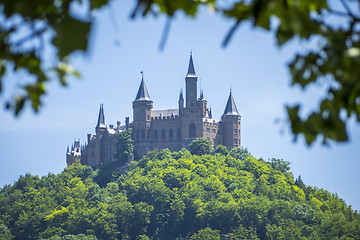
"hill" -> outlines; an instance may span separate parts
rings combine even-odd
[[[289,162],[277,159],[266,161],[250,156],[243,160],[221,154],[200,156],[192,155],[184,149],[176,153],[166,150],[149,152],[144,158],[130,165],[130,171],[126,174],[116,171],[110,166],[105,166],[95,171],[91,168],[77,163],[68,167],[59,175],[50,174],[41,178],[28,174],[19,178],[14,184],[3,187],[0,193],[0,239],[180,239],[360,239],[360,215],[335,194],[330,193],[323,189],[305,185],[300,177],[295,180],[289,169]]]

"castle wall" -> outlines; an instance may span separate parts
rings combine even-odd
[[[161,149],[167,148],[173,151],[177,151],[184,147],[187,148],[192,141],[199,138],[204,138],[211,141],[213,148],[221,144],[226,146],[229,150],[234,147],[241,147],[241,118],[237,110],[231,91],[221,121],[212,119],[211,110],[209,111],[207,107],[207,102],[203,97],[203,93],[201,89],[200,98],[197,98],[197,78],[193,63],[192,56],[190,56],[189,66],[187,75],[185,79],[186,87],[186,105],[184,108],[184,99],[181,91],[179,98],[179,109],[153,110],[153,103],[147,90],[143,76],[141,82],[139,89],[133,104],[133,122],[129,124],[129,117],[126,118],[126,129],[131,126],[132,130],[135,155],[142,157],[148,151],[156,148]],[[70,165],[80,158],[82,163],[94,167],[101,163],[106,163],[115,161],[116,146],[115,141],[117,133],[125,130],[125,126],[120,126],[120,122],[117,123],[117,129],[112,126],[106,127],[103,106],[101,103],[99,112],[98,123],[95,128],[96,134],[94,137],[88,134],[88,143],[85,147],[81,149],[81,154],[77,154],[77,150],[71,152],[67,152],[67,164]]]

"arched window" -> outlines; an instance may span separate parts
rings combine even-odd
[[[177,128],[177,141],[180,141],[181,139],[181,133],[180,128]]]
[[[161,141],[164,142],[165,142],[165,129],[162,129],[161,132]]]
[[[189,126],[189,137],[191,138],[192,137],[196,137],[196,127],[194,123],[191,123]]]
[[[169,141],[172,142],[173,140],[173,129],[170,129],[169,132]]]
[[[154,133],[154,142],[158,142],[158,132],[155,128]]]

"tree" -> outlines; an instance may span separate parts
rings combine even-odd
[[[220,232],[219,230],[213,230],[210,228],[205,228],[200,230],[189,238],[192,240],[201,240],[205,239],[212,240],[219,240],[221,239]]]
[[[235,148],[231,149],[230,154],[233,157],[237,159],[244,160],[249,157],[252,156],[250,152],[249,152],[247,148],[242,147],[240,148]]]
[[[200,139],[193,140],[191,144],[189,146],[190,153],[194,155],[198,155],[200,156],[206,154],[210,154],[212,146],[210,141],[202,138],[198,138]]]
[[[133,147],[132,133],[131,129],[129,129],[119,133],[115,140],[116,146],[116,152],[114,155],[115,158],[124,163],[128,161],[130,155],[133,155],[133,151],[134,145]]]
[[[8,240],[13,239],[13,235],[12,237],[10,230],[7,227],[6,225],[2,224],[0,224],[0,240]]]
[[[223,145],[218,145],[215,150],[215,153],[220,154],[226,156],[230,153],[229,152],[227,148]]]
[[[237,1],[232,4],[222,4],[222,1],[211,0],[203,1],[191,1],[185,0],[167,1],[138,0],[130,17],[165,14],[171,19],[178,12],[183,12],[187,15],[193,17],[197,15],[201,7],[205,6],[234,22],[224,39],[223,46],[227,46],[236,29],[245,21],[274,34],[279,47],[290,41],[301,39],[304,43],[308,43],[312,50],[297,54],[288,65],[292,77],[291,84],[306,88],[317,83],[327,82],[325,96],[319,106],[307,116],[301,118],[300,103],[293,106],[286,105],[289,123],[295,138],[300,134],[305,135],[306,143],[310,145],[320,136],[325,144],[330,139],[336,141],[348,141],[348,134],[346,127],[346,120],[353,117],[360,123],[360,88],[359,84],[360,74],[360,41],[359,34],[360,15],[353,9],[359,9],[360,2],[351,0],[340,0],[339,4],[324,0],[303,1],[297,0],[243,0]],[[1,57],[0,68],[0,95],[2,91],[2,82],[6,72],[13,68],[16,72],[24,70],[33,76],[35,81],[20,88],[20,93],[16,94],[14,99],[6,100],[6,107],[13,110],[16,115],[22,110],[25,103],[30,102],[36,112],[41,104],[41,97],[46,91],[46,82],[51,78],[57,79],[65,86],[67,74],[80,75],[67,63],[67,57],[77,50],[83,51],[87,50],[88,36],[93,23],[90,19],[93,11],[107,4],[109,0],[89,0],[89,7],[83,16],[74,16],[73,6],[78,2],[77,0],[59,1],[35,1],[21,0],[17,1],[5,0],[0,5],[1,9],[0,40]],[[56,53],[51,61],[47,61],[43,58],[44,44],[48,44],[55,48]],[[28,30],[28,35],[16,41],[23,29]],[[50,37],[51,43],[45,41],[45,36],[51,32],[55,33]],[[341,25],[334,24],[333,18],[340,18]],[[317,48],[312,46],[314,40],[318,42]]]

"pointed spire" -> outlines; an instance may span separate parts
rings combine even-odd
[[[212,118],[212,111],[211,106],[209,112],[209,117]]]
[[[142,77],[141,83],[136,96],[135,101],[140,100],[144,100],[151,101],[151,99],[150,98],[145,84],[143,71],[141,71]]]
[[[189,63],[187,76],[192,75],[196,76],[193,62],[192,53],[191,51],[190,54],[190,58]]]
[[[201,88],[200,93],[200,99],[202,100],[204,98],[203,94],[203,90]]]
[[[67,146],[67,150],[66,153],[69,153],[69,146]]]
[[[239,115],[238,111],[237,110],[237,106],[236,108],[235,102],[233,98],[231,88],[230,90],[230,94],[226,105],[225,110],[223,115]]]
[[[105,119],[103,107],[103,104],[100,104],[100,106],[98,118],[98,122],[96,127],[106,127],[105,123]]]
[[[183,95],[183,90],[181,89],[180,93],[179,100],[184,100]]]

